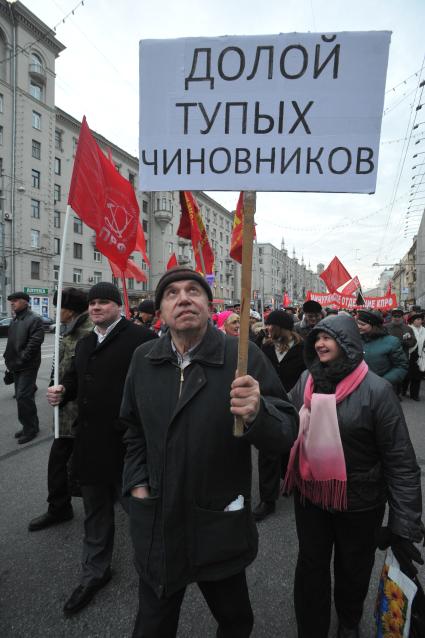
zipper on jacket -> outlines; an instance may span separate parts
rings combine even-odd
[[[182,392],[182,388],[184,380],[184,370],[181,366],[180,369],[180,384],[178,398],[180,398]]]

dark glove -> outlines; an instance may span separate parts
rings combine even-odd
[[[423,566],[424,562],[419,551],[412,541],[397,535],[392,532],[386,527],[382,527],[378,533],[377,545],[381,550],[386,549],[390,546],[396,559],[399,562],[400,568],[411,580],[417,575],[418,570],[413,563],[413,561]]]

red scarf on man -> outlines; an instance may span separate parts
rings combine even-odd
[[[347,510],[347,477],[345,459],[340,434],[336,406],[354,391],[364,379],[368,371],[367,365],[363,360],[353,371],[337,384],[335,394],[321,394],[313,392],[314,384],[312,374],[308,376],[304,392],[304,403],[300,411],[299,436],[292,447],[283,489],[289,494],[295,485],[303,498],[308,498],[311,502],[324,507],[339,510]]]

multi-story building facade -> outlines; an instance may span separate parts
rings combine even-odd
[[[74,286],[86,289],[98,281],[114,280],[108,261],[96,248],[95,233],[73,213],[64,239],[64,225],[69,189],[81,122],[55,106],[55,60],[65,48],[52,31],[19,1],[12,3],[0,0],[0,310],[3,315],[7,313],[6,297],[12,290],[24,290],[31,295],[33,308],[44,315],[53,315],[52,298],[58,282],[60,256],[64,253],[64,286]],[[118,171],[134,185],[140,209],[140,219],[145,233],[150,264],[149,269],[137,252],[132,257],[146,274],[147,281],[139,283],[129,278],[126,283],[132,305],[146,297],[151,297],[171,255],[175,253],[180,264],[194,264],[191,242],[176,236],[180,215],[179,195],[175,192],[157,192],[147,193],[138,191],[138,159],[93,130],[94,136],[101,149],[111,157]],[[302,301],[307,289],[322,290],[325,284],[294,255],[290,259],[283,243],[280,250],[270,244],[259,244],[254,251],[252,285],[257,299],[261,289],[265,302],[279,306],[285,289],[295,301]],[[219,308],[240,299],[240,265],[229,257],[234,212],[229,211],[202,191],[194,191],[215,256],[212,290]]]
[[[258,267],[254,261],[254,288],[260,292],[264,299],[264,304],[278,307],[282,302],[283,293],[287,292],[293,303],[302,303],[305,299],[307,291],[325,292],[326,287],[323,281],[319,278],[320,270],[320,264],[316,273],[311,270],[310,266],[306,267],[303,257],[299,263],[293,248],[292,258],[289,256],[282,238],[280,250],[270,243],[261,243],[257,244],[258,260]]]

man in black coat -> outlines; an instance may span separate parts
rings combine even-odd
[[[15,317],[9,328],[7,345],[4,354],[5,363],[8,370],[12,371],[14,375],[15,393],[17,404],[19,421],[23,428],[14,434],[20,444],[27,443],[36,437],[39,430],[39,423],[35,401],[36,380],[41,361],[41,346],[44,340],[44,333],[42,320],[40,316],[32,312],[29,307],[30,297],[26,292],[15,292],[8,296]]]
[[[73,458],[74,471],[81,485],[85,511],[82,569],[81,582],[64,606],[64,614],[69,616],[77,612],[89,603],[97,591],[111,579],[110,565],[112,556],[114,532],[114,502],[121,492],[121,478],[124,450],[122,441],[123,429],[120,424],[119,413],[125,379],[133,352],[141,344],[156,337],[153,332],[133,324],[121,315],[122,302],[118,288],[109,282],[100,282],[89,290],[89,316],[95,326],[93,332],[79,341],[76,347],[73,367],[63,376],[63,384],[48,388],[48,400],[51,405],[60,405],[77,398],[78,412]]]
[[[297,417],[270,363],[254,344],[249,343],[248,374],[235,379],[238,340],[219,331],[209,321],[212,298],[211,289],[203,277],[189,268],[177,267],[166,272],[159,281],[156,291],[155,305],[161,318],[169,326],[169,332],[162,338],[138,349],[133,357],[126,383],[120,417],[128,427],[125,437],[127,448],[124,467],[123,494],[131,496],[129,506],[130,526],[139,576],[139,609],[133,637],[170,638],[176,635],[180,609],[187,584],[193,582],[198,584],[219,626],[217,636],[224,638],[247,638],[252,631],[253,619],[244,569],[257,557],[258,536],[251,510],[251,443],[264,450],[289,451],[297,435]],[[234,415],[242,417],[246,428],[240,438],[233,437]]]

